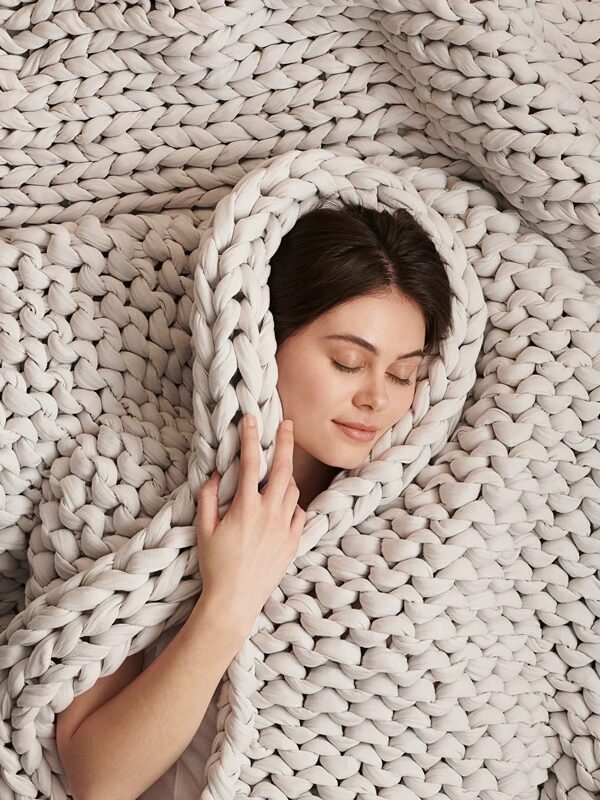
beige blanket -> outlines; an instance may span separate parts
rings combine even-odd
[[[268,262],[282,236],[319,196],[348,196],[384,208],[405,207],[426,227],[447,266],[455,293],[454,333],[419,384],[411,412],[376,445],[366,463],[339,476],[311,503],[299,553],[225,676],[230,709],[214,739],[202,800],[250,797],[303,800],[591,800],[600,794],[600,290],[599,67],[600,14],[596,3],[331,0],[312,5],[285,0],[74,0],[0,2],[0,799],[66,798],[68,789],[54,743],[55,715],[97,680],[186,618],[200,591],[194,531],[195,491],[217,466],[222,474],[223,507],[234,497],[239,467],[237,425],[241,413],[257,413],[262,431],[261,478],[270,463],[280,414],[270,313],[264,301]]]

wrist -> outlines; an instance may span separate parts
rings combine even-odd
[[[252,615],[250,606],[244,602],[237,603],[235,599],[224,593],[211,592],[203,591],[190,615],[202,620],[203,625],[214,628],[214,632],[220,637],[228,636],[235,641],[239,640],[243,641],[250,633],[257,614]]]

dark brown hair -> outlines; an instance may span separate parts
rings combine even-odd
[[[432,353],[451,330],[451,299],[453,295],[443,262],[431,240],[414,218],[405,209],[398,209],[392,213],[370,208],[347,201],[325,198],[300,218],[284,236],[269,265],[270,309],[273,315],[276,340],[278,347],[289,337],[335,306],[359,296],[380,294],[395,288],[419,306],[426,323],[425,350]]]

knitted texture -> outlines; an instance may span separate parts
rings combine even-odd
[[[0,4],[0,782],[0,800],[70,797],[55,743],[55,713],[189,614],[201,590],[195,534],[196,489],[218,468],[222,514],[235,494],[239,472],[239,419],[250,412],[259,418],[262,480],[271,462],[281,412],[268,288],[269,262],[283,236],[320,197],[339,196],[382,209],[406,208],[426,230],[446,264],[453,292],[453,333],[422,371],[410,412],[378,441],[363,465],[340,473],[309,506],[299,552],[226,672],[220,719],[201,800],[254,798],[348,800],[593,800],[600,791],[600,294],[599,74],[600,15],[595,3],[408,0],[302,3],[281,0],[75,1]]]

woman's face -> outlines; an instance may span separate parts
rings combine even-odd
[[[351,470],[363,463],[378,439],[404,416],[411,406],[415,390],[416,374],[423,355],[426,329],[423,314],[419,308],[396,290],[390,290],[387,294],[362,296],[334,308],[282,344],[277,350],[278,379],[277,388],[282,404],[284,417],[294,421],[294,474],[303,473],[315,459],[323,464]],[[350,436],[336,421],[371,426],[376,429],[369,440],[361,441]],[[345,335],[360,337],[372,345],[371,349],[338,337]],[[355,371],[343,371],[337,364]]]

